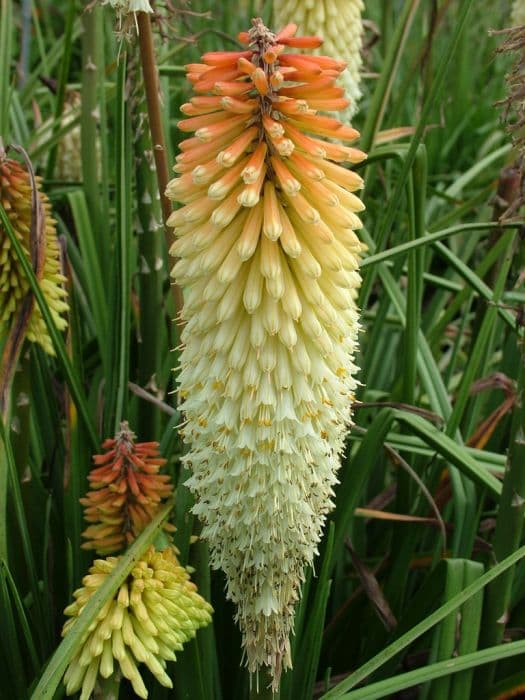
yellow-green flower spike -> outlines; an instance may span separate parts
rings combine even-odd
[[[137,697],[148,698],[148,692],[139,671],[139,664],[144,663],[161,685],[171,688],[173,683],[166,671],[166,661],[176,661],[175,652],[181,650],[186,642],[195,636],[196,631],[211,621],[212,608],[197,592],[196,586],[190,580],[188,571],[179,564],[173,546],[157,552],[151,545],[112,598],[107,603],[93,622],[79,652],[69,664],[64,677],[66,693],[70,695],[81,690],[80,700],[89,700],[98,677],[108,678],[119,669],[124,677],[129,680]],[[119,556],[96,560],[83,580],[83,587],[74,592],[75,601],[63,611],[71,618],[64,624],[63,637],[73,628],[78,617],[90,599],[117,565]]]
[[[29,174],[19,162],[8,158],[0,152],[0,199],[12,226],[26,254],[30,260],[30,239],[32,204],[32,190]],[[65,279],[60,270],[60,257],[55,224],[48,199],[41,189],[37,178],[38,195],[44,214],[44,268],[40,285],[56,326],[61,331],[68,325],[64,316],[68,309],[66,300]],[[0,326],[2,330],[7,330],[15,317],[22,301],[30,289],[29,285],[6,231],[0,222]],[[44,321],[39,308],[35,303],[27,330],[27,337],[29,341],[37,343],[50,355],[54,355],[54,350]]]
[[[340,117],[342,121],[351,119],[357,111],[361,92],[360,84],[361,80],[363,26],[362,15],[364,8],[364,0],[274,0],[273,8],[276,25],[280,27],[294,21],[301,33],[321,36],[324,40],[322,52],[346,62],[347,67],[340,79],[340,84],[344,87],[346,96],[351,103]]]

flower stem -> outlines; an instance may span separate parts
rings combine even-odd
[[[279,700],[280,693],[273,690],[271,686],[272,682],[272,677],[267,669],[263,668],[258,672],[258,676],[252,676],[251,680],[250,695],[249,693],[250,700]]]
[[[116,672],[106,679],[99,676],[98,682],[94,694],[94,700],[118,700],[120,688],[121,678],[120,672]]]
[[[518,324],[518,348],[520,352],[520,365],[517,386],[517,399],[512,421],[510,446],[493,543],[493,552],[498,563],[520,546],[523,529],[523,517],[525,510],[525,471],[523,467],[525,458],[525,440],[524,436],[525,414],[525,337],[524,328]],[[491,647],[502,642],[508,618],[515,570],[514,566],[486,588],[479,648]],[[487,689],[493,681],[495,672],[495,663],[480,667],[475,678],[478,690]]]
[[[173,235],[170,228],[166,226],[166,222],[172,210],[171,204],[165,194],[166,187],[169,179],[169,175],[164,136],[163,132],[160,103],[158,76],[150,17],[148,13],[140,12],[137,16],[141,62],[145,88],[150,129],[159,190],[165,227],[166,244],[169,250],[173,241]],[[175,307],[178,316],[182,308],[183,302],[182,291],[177,285],[173,285],[173,291]]]

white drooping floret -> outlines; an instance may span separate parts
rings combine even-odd
[[[362,59],[361,53],[363,32],[362,13],[364,9],[364,0],[274,0],[273,6],[276,26],[283,26],[292,22],[298,25],[300,33],[323,37],[324,43],[317,53],[322,53],[343,60],[347,63],[347,67],[340,77],[340,83],[345,89],[346,96],[350,101],[350,105],[339,118],[343,121],[351,119],[358,109],[358,103],[362,93],[360,88]]]

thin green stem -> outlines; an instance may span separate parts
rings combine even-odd
[[[96,6],[82,14],[83,33],[82,38],[82,100],[81,123],[81,150],[83,187],[90,214],[91,222],[100,254],[99,259],[104,266],[108,260],[108,238],[105,234],[106,228],[101,203],[101,194],[98,180],[99,170],[101,166],[99,149],[96,147],[99,142],[98,126],[100,111],[100,106],[98,100],[98,87],[100,71],[99,61],[100,57],[99,43],[103,37],[102,7]],[[102,285],[107,282],[102,275]]]
[[[53,132],[59,131],[66,96],[66,92],[72,53],[73,35],[74,22],[77,15],[77,8],[75,0],[69,0],[64,31],[64,49],[60,66],[60,70],[56,96],[53,130]],[[57,157],[58,144],[56,141],[50,149],[49,154],[46,171],[46,179],[52,179]]]
[[[11,0],[1,0],[0,3],[0,149],[2,146],[2,140],[6,143],[9,137],[9,122],[10,94],[11,88],[10,83],[11,71],[10,67],[11,63],[12,41],[14,35],[13,28],[13,21],[12,4]]]
[[[138,113],[135,121],[142,125],[142,132],[135,144],[135,156],[137,165],[137,182],[138,218],[142,229],[138,238],[139,250],[139,276],[140,322],[138,381],[142,387],[161,385],[159,375],[162,365],[162,349],[165,344],[164,324],[160,314],[164,306],[163,291],[163,284],[165,280],[165,271],[163,263],[162,213],[158,195],[158,188],[153,165],[153,153],[150,136],[145,130],[144,125],[147,121],[140,118]],[[149,440],[157,438],[160,428],[160,412],[144,401],[140,401],[137,422],[139,433]]]
[[[516,405],[513,414],[509,454],[499,506],[493,543],[493,551],[497,562],[501,561],[518,547],[522,537],[525,509],[525,334],[523,325],[517,339],[520,349],[520,364],[517,385]],[[487,647],[501,643],[509,615],[509,607],[511,603],[511,592],[515,570],[511,568],[491,585],[487,589],[483,613],[483,619],[480,646]],[[478,690],[487,688],[493,681],[495,672],[495,665],[491,664],[480,670],[476,678],[476,686]]]

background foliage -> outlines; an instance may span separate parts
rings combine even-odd
[[[524,685],[525,569],[521,539],[524,497],[522,412],[515,401],[523,386],[523,248],[521,220],[494,225],[504,209],[501,171],[516,159],[494,103],[504,97],[509,58],[493,53],[501,39],[487,32],[509,23],[509,3],[490,0],[366,0],[364,100],[354,122],[371,157],[359,168],[366,180],[363,236],[370,249],[363,265],[360,395],[341,470],[337,498],[314,573],[307,578],[296,620],[294,671],[283,677],[282,699],[415,697],[432,700],[510,696],[509,691]],[[169,669],[176,691],[165,691],[149,676],[150,698],[247,698],[251,687],[240,657],[240,642],[219,573],[209,573],[205,544],[189,544],[194,524],[179,462],[182,449],[175,428],[180,418],[175,405],[176,326],[137,51],[114,37],[112,11],[100,6],[86,12],[76,0],[0,1],[0,133],[5,143],[21,143],[29,152],[51,200],[67,262],[71,312],[67,337],[55,336],[57,359],[47,358],[37,346],[26,346],[14,384],[12,416],[1,432],[0,484],[8,500],[0,499],[0,697],[61,697],[60,677],[71,649],[58,645],[65,607],[89,565],[91,556],[81,549],[82,513],[78,500],[86,492],[91,456],[124,417],[142,440],[158,440],[178,488],[173,517],[182,560],[195,567],[194,579],[215,608],[214,625],[202,631]],[[236,47],[235,35],[258,13],[270,22],[271,3],[194,0],[162,24],[158,50],[169,163],[177,152],[179,107],[189,95],[181,67],[206,50]],[[74,155],[82,160],[82,182],[60,180],[56,175],[57,146],[80,125],[82,135]],[[66,126],[60,118],[73,90],[82,92],[81,111]],[[149,529],[135,546],[144,549],[155,533]],[[119,697],[132,697],[123,681]],[[40,79],[53,80],[52,91]]]

